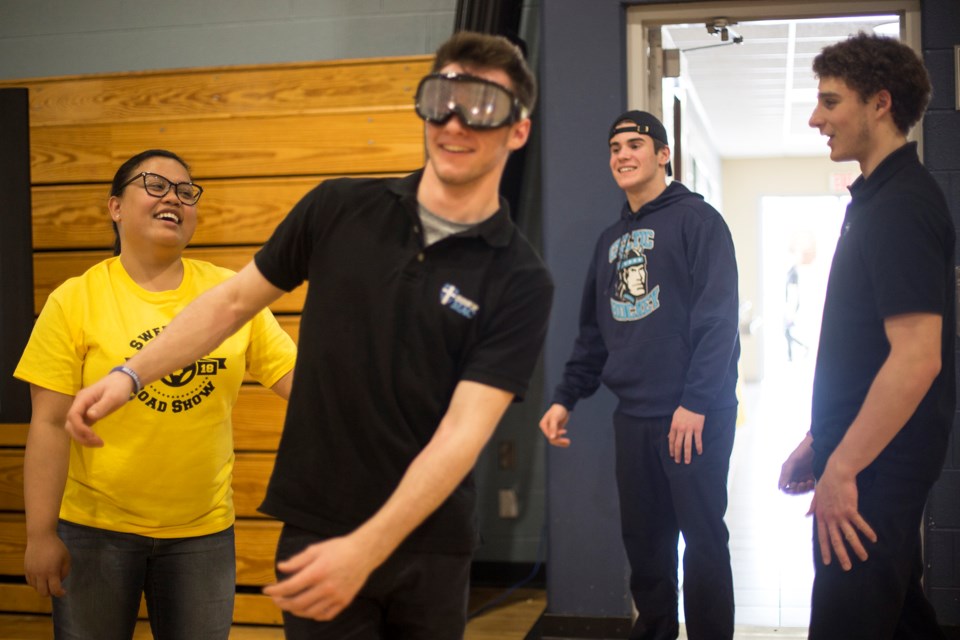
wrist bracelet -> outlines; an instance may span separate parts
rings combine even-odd
[[[137,394],[142,390],[143,386],[139,375],[131,368],[125,365],[120,365],[111,369],[110,373],[117,372],[122,372],[131,378],[134,384],[133,396]]]

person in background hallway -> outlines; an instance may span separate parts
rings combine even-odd
[[[815,371],[810,432],[783,464],[778,486],[789,494],[815,491],[811,505],[815,567],[810,628],[810,639],[868,640],[944,637],[923,591],[920,528],[926,497],[942,466],[955,410],[954,336],[955,328],[954,227],[943,192],[918,159],[916,143],[907,142],[907,133],[922,115],[932,90],[922,61],[909,47],[892,39],[862,33],[822,50],[812,65],[819,80],[818,102],[809,123],[827,137],[832,161],[858,160],[862,174],[854,183],[830,271]]]
[[[524,394],[543,342],[554,287],[541,260],[515,227],[497,189],[508,157],[528,141],[536,83],[519,50],[503,38],[461,31],[438,48],[433,69],[418,85],[415,108],[425,123],[426,166],[399,179],[330,179],[313,189],[294,208],[252,262],[235,277],[198,299],[126,365],[147,383],[208,351],[278,296],[309,280],[302,320],[296,375],[275,467],[261,510],[285,522],[277,551],[279,582],[264,589],[284,611],[285,635],[290,639],[360,638],[451,640],[464,636],[470,564],[477,537],[474,525],[475,489],[470,470],[512,400]],[[69,429],[83,442],[93,435],[89,425],[128,401],[131,378],[115,372],[80,393],[68,417]]]
[[[624,542],[631,567],[630,587],[638,614],[630,638],[667,639],[678,638],[678,534],[685,539],[683,594],[688,638],[733,638],[734,602],[727,529],[723,520],[727,505],[727,477],[737,414],[736,383],[739,352],[737,267],[731,235],[720,213],[678,182],[665,182],[670,172],[670,151],[664,126],[648,112],[629,111],[617,117],[609,131],[610,168],[615,182],[627,195],[618,220],[601,233],[588,271],[581,304],[579,334],[550,406],[539,426],[553,446],[570,446],[567,425],[577,400],[592,395],[603,382],[620,400],[613,418],[616,442],[616,469]]]
[[[297,349],[268,310],[254,316],[230,340],[172,375],[148,385],[126,373],[113,374],[127,381],[128,406],[100,423],[97,430],[109,446],[91,449],[72,444],[64,427],[67,412],[80,388],[105,375],[159,335],[173,316],[203,291],[232,276],[232,271],[181,256],[197,225],[197,204],[203,189],[192,182],[188,167],[178,156],[166,150],[147,150],[128,159],[115,174],[107,205],[117,236],[117,254],[64,283],[48,297],[14,375],[30,384],[33,410],[25,454],[24,481],[27,534],[25,565],[26,581],[43,596],[53,595],[53,620],[56,638],[119,639],[132,638],[143,593],[155,639],[228,639],[232,618],[235,587],[234,513],[231,485],[234,457],[231,415],[245,371],[283,397],[288,398]]]

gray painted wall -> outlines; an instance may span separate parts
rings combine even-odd
[[[407,55],[432,53],[453,30],[457,0],[169,0],[161,3],[142,0],[0,0],[0,79],[156,69]]]

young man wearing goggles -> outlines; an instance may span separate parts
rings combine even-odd
[[[498,188],[508,156],[527,142],[536,83],[519,50],[503,38],[463,32],[455,35],[438,49],[434,69],[418,89],[417,112],[425,121],[426,166],[403,179],[328,179],[301,199],[247,268],[185,309],[151,344],[125,363],[146,384],[205,354],[259,310],[306,280],[310,283],[303,312],[296,375],[275,467],[261,511],[284,522],[277,552],[279,582],[264,589],[283,610],[287,639],[375,638],[441,640],[464,636],[471,555],[478,539],[473,520],[476,496],[470,470],[509,404],[524,393],[544,339],[553,286],[544,265],[513,224]],[[129,376],[112,374],[79,393],[68,418],[70,433],[83,444],[93,436],[90,424],[126,403],[132,386]]]

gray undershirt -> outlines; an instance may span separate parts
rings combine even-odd
[[[466,230],[477,225],[476,224],[455,222],[445,219],[434,214],[425,208],[422,204],[418,203],[418,212],[423,230],[424,247],[428,246],[437,242],[449,236]]]

